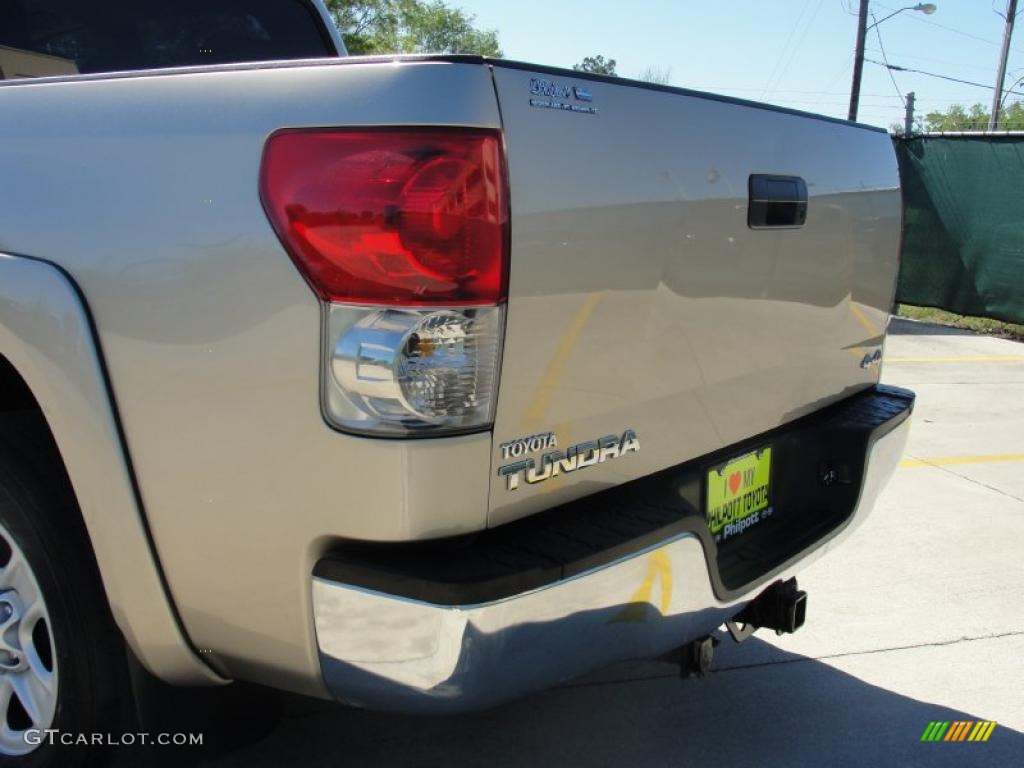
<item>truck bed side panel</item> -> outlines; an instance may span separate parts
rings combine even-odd
[[[320,312],[318,301],[281,247],[260,204],[257,181],[264,141],[276,129],[294,126],[462,125],[499,127],[492,80],[486,66],[444,63],[369,64],[343,61],[242,68],[0,85],[0,251],[56,262],[78,283],[95,318],[154,540],[173,597],[195,647],[211,650],[231,674],[311,693],[322,692],[310,606],[310,571],[324,548],[339,538],[401,540],[468,532],[486,526],[490,434],[424,441],[369,440],[332,431],[319,410]]]

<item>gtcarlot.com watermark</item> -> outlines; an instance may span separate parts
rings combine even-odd
[[[33,746],[44,744],[112,746],[152,745],[199,746],[203,745],[203,733],[160,733],[154,734],[147,732],[114,734],[110,733],[75,733],[51,729],[26,729],[23,738],[27,744]]]

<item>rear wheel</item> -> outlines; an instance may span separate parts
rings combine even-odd
[[[41,415],[36,411],[0,412],[0,763],[16,767],[108,765],[111,756],[92,734],[117,736],[133,729],[134,718],[124,642],[110,614],[87,533],[56,448]],[[49,729],[60,732],[52,737],[45,732]],[[61,743],[62,736],[73,743]]]

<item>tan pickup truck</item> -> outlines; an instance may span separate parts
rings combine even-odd
[[[870,127],[694,91],[470,56],[347,58],[319,3],[201,3],[245,10],[245,21],[146,58],[145,37],[103,60],[26,37],[19,46],[74,60],[80,75],[0,82],[0,751],[19,760],[71,766],[91,751],[37,735],[123,731],[128,664],[174,686],[216,686],[239,680],[377,709],[438,713],[490,706],[617,661],[690,649],[694,668],[706,667],[707,636],[723,623],[740,639],[757,627],[793,632],[803,622],[807,599],[791,578],[861,524],[903,451],[914,394],[878,385],[902,225],[899,178],[889,136]],[[230,57],[229,63],[196,62],[193,49]],[[9,25],[0,26],[0,45],[19,48]]]

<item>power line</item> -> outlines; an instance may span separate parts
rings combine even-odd
[[[894,87],[901,101],[905,101],[904,97],[897,84],[891,68],[890,67],[880,33],[878,21],[872,12],[872,19],[874,23],[874,27],[883,59],[887,68],[887,72]]]
[[[958,83],[983,88],[989,90],[994,90],[994,86],[983,84],[961,79],[915,69],[889,64],[869,59],[864,60],[894,71],[900,71],[918,74]],[[1024,96],[1024,92],[1016,91],[1006,91],[1015,95]]]
[[[744,92],[760,92],[762,88],[757,88],[726,86],[709,86],[695,85],[686,87],[692,90],[715,92],[729,91]],[[790,93],[812,95],[837,96],[848,96],[848,92],[842,91],[826,91],[799,89],[774,89],[773,93],[781,94]],[[962,100],[962,96],[953,97],[934,96],[918,98],[919,100],[956,102]],[[891,93],[864,93],[863,96],[867,98],[881,98],[898,99],[899,97]]]
[[[796,21],[790,30],[785,42],[782,47],[778,58],[769,75],[761,94],[762,98],[768,93],[777,72],[787,52],[795,34],[807,10],[810,6],[811,0],[805,0]]]
[[[850,51],[839,69],[836,69],[834,75],[828,79],[825,90],[831,90],[835,85],[843,76],[843,75],[848,73],[850,64],[855,58],[853,51]]]
[[[800,104],[805,105],[832,106],[840,106],[847,102],[831,101],[803,100],[782,99],[765,102],[764,103],[780,105]],[[883,109],[902,110],[903,106],[895,104],[862,104],[861,106],[871,109]]]
[[[950,27],[915,14],[910,14],[904,17],[918,22],[931,25],[959,35],[995,46],[1000,47],[1002,43],[974,35],[952,27]],[[877,7],[892,11],[898,10],[897,9],[877,3]],[[1020,53],[1024,53],[1024,49],[1012,48],[1010,49]]]
[[[955,62],[945,59],[907,54],[900,52],[893,52],[898,58],[937,63],[957,67],[961,67],[974,69],[988,73],[991,71],[991,67],[978,64],[971,64],[960,62]],[[866,52],[877,53],[882,52],[875,49],[866,48]]]
[[[813,13],[805,25],[801,34],[778,74],[775,81],[776,84],[781,81],[792,64],[805,40],[817,17],[824,3],[824,0],[818,0],[818,3]]]
[[[842,96],[849,95],[844,91],[825,91],[801,89],[774,89],[774,93],[793,93],[819,95],[833,95]],[[693,90],[704,90],[708,91],[723,90],[749,92],[754,92],[761,91],[761,88],[738,87],[728,86],[685,86]],[[893,98],[892,94],[863,94],[868,97],[882,97]]]
[[[963,96],[955,98],[944,98],[924,97],[920,97],[915,100],[920,104],[922,102],[926,102],[934,104],[961,104],[965,102],[965,98]]]

